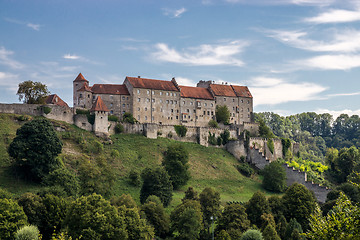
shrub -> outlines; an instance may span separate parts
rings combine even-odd
[[[66,192],[68,196],[76,196],[78,193],[80,188],[79,181],[74,172],[71,171],[66,168],[62,167],[55,170],[49,173],[44,179],[44,183],[49,186],[58,186],[62,187],[65,192]]]
[[[252,229],[247,230],[245,233],[244,233],[240,239],[241,240],[263,240],[263,237],[260,231],[258,230]]]
[[[218,128],[219,127],[217,122],[216,121],[212,119],[212,121],[211,119],[208,123],[208,126],[214,128]]]
[[[270,191],[277,192],[281,192],[285,191],[286,185],[286,174],[285,170],[280,162],[271,162],[269,165],[265,166],[265,167],[262,172],[263,176],[264,176],[263,183],[263,187],[268,190]]]
[[[222,106],[218,105],[216,107],[215,115],[216,113],[216,118],[217,122],[221,122],[225,124],[229,124],[230,114],[230,112],[227,106],[225,105]]]
[[[218,135],[217,140],[217,145],[220,146],[222,145],[223,140],[220,135],[219,137]]]
[[[117,123],[114,129],[116,134],[118,134],[124,132],[124,126],[122,124],[118,123],[118,125]]]
[[[93,125],[95,121],[95,114],[87,114],[87,118],[89,123]]]
[[[269,149],[272,154],[274,153],[274,143],[272,138],[271,138],[267,140],[267,145]]]
[[[131,113],[127,112],[125,112],[123,116],[123,122],[127,122],[128,123],[133,124],[138,122],[133,116]]]
[[[76,109],[76,114],[79,114],[86,115],[90,114],[90,111],[85,109]]]
[[[31,116],[25,115],[21,115],[17,117],[17,120],[20,121],[27,121],[31,120]]]
[[[230,134],[229,130],[225,129],[223,133],[220,134],[220,135],[222,139],[222,144],[224,145],[228,143],[230,138]]]
[[[120,156],[120,154],[118,150],[114,149],[112,149],[111,154],[110,154],[112,158],[119,158]]]
[[[291,142],[290,139],[282,138],[281,141],[282,141],[282,145],[283,149],[282,148],[283,152],[283,156],[286,156],[286,154],[288,150],[291,146]]]
[[[50,107],[46,106],[43,107],[43,111],[45,114],[49,114],[50,113],[52,109]]]
[[[212,134],[209,130],[209,132],[208,143],[212,145],[216,145],[217,143],[215,136],[215,133]]]
[[[129,177],[130,183],[134,186],[140,186],[141,182],[140,174],[136,171],[135,170],[131,170],[129,173]]]
[[[108,115],[108,121],[117,122],[119,121],[119,118],[117,116],[113,115]]]
[[[15,234],[15,240],[38,240],[39,238],[39,231],[37,227],[33,225],[28,225],[30,226],[25,226],[19,229]]]
[[[242,174],[247,177],[250,177],[254,172],[254,171],[248,163],[243,163],[239,165],[237,165],[237,170]]]
[[[175,131],[179,137],[183,137],[185,136],[187,132],[187,128],[185,126],[181,125],[175,125],[174,127]]]

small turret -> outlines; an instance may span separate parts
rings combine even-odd
[[[101,98],[102,97],[98,96],[93,105],[93,106],[90,111],[91,112],[94,114],[95,114],[95,120],[93,126],[93,131],[96,133],[102,133],[107,134],[108,132],[108,115],[109,111],[105,104]]]

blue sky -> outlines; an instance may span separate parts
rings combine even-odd
[[[360,114],[360,1],[332,0],[149,0],[71,0],[0,0],[0,102],[19,102],[16,94],[18,83],[27,80],[39,81],[46,84],[51,92],[57,94],[72,106],[72,82],[80,71],[91,83],[122,83],[126,76],[137,76],[165,80],[175,77],[180,84],[194,86],[200,80],[210,80],[248,86],[254,97],[254,112],[271,111],[284,115],[312,111],[320,113],[328,112],[337,116],[341,111],[350,114]]]

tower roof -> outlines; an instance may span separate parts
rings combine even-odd
[[[75,80],[72,82],[80,82],[84,81],[89,82],[89,81],[85,79],[83,75],[80,73],[79,73]]]
[[[91,109],[91,111],[102,111],[109,112],[109,111],[105,104],[99,95],[96,99],[96,100]]]

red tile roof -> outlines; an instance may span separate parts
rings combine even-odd
[[[51,94],[53,95],[49,95],[45,100],[45,103],[48,104],[52,104],[65,107],[69,108],[69,107],[66,102],[63,101],[58,95],[54,94]]]
[[[180,86],[181,92],[180,90],[181,97],[187,98],[204,99],[209,100],[213,100],[214,98],[210,92],[207,88],[196,87]]]
[[[142,78],[130,77],[126,77],[126,78],[134,88],[141,88],[158,90],[173,91],[179,91],[176,87],[174,83],[170,81],[159,80]]]
[[[236,95],[233,89],[230,85],[212,84],[210,84],[210,87],[213,92],[215,96],[221,96],[232,97],[236,97]]]
[[[72,82],[79,82],[84,81],[88,82],[88,79],[87,81],[81,73],[79,73],[75,80]]]
[[[81,87],[78,91],[77,89],[78,92],[83,91],[92,92],[92,89],[90,87],[89,88],[87,84],[84,84],[83,87]]]
[[[244,86],[241,86],[231,85],[233,88],[235,92],[238,97],[243,97],[252,98],[252,95],[249,90],[248,87]]]
[[[109,112],[109,111],[105,104],[101,98],[102,97],[98,96],[93,105],[91,109],[91,111],[102,111]]]
[[[123,95],[130,95],[125,85],[115,84],[94,84],[91,88],[92,92],[96,94],[106,94]]]

